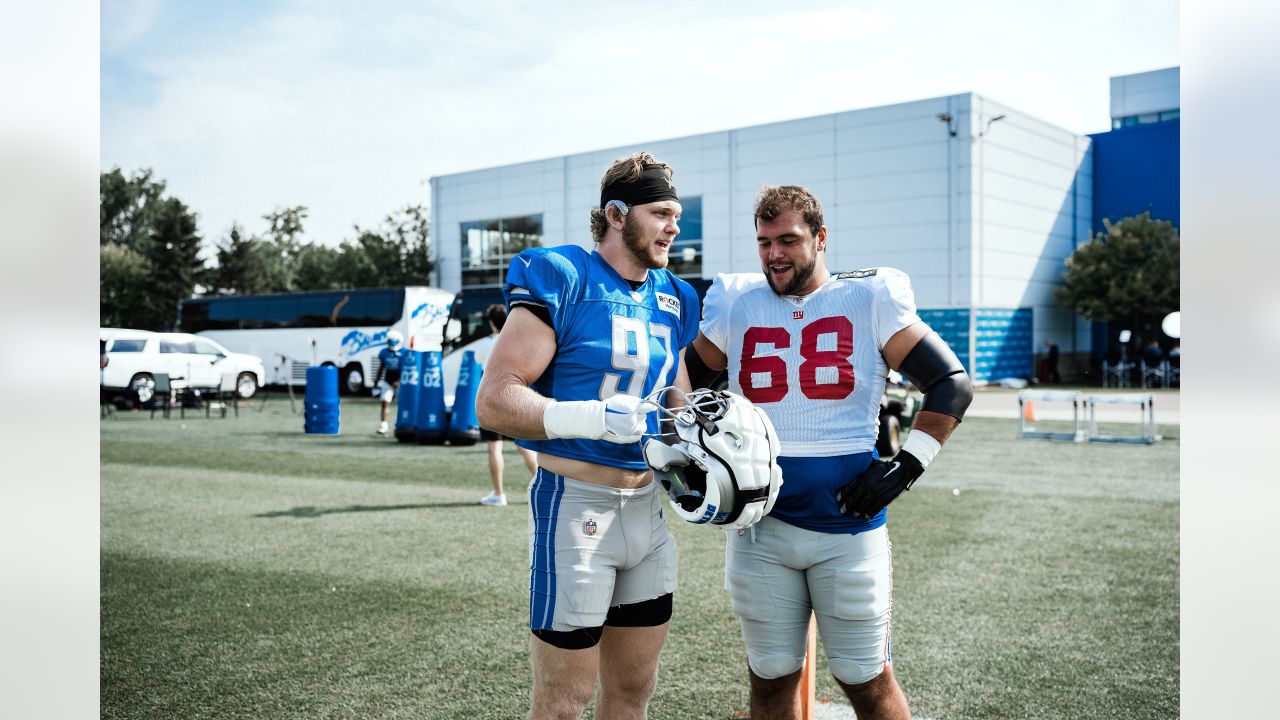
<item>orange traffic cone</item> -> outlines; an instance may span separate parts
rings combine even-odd
[[[816,648],[817,642],[816,617],[811,613],[807,636],[807,647],[801,682],[799,687],[801,711],[801,720],[814,720],[816,711]]]
[[[1034,406],[1032,401],[1026,400],[1023,407],[1023,419],[1028,422],[1035,422]]]

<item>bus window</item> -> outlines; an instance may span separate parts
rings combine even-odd
[[[385,326],[393,324],[404,312],[404,292],[391,289],[379,289],[349,293],[350,299],[338,313],[339,326]]]
[[[297,306],[295,327],[329,327],[334,324],[333,315],[334,306],[339,297],[337,293],[309,293],[298,299]]]

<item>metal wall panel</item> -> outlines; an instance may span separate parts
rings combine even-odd
[[[591,248],[587,216],[598,201],[600,175],[611,161],[642,148],[674,166],[681,195],[702,197],[703,276],[759,270],[752,210],[760,187],[787,183],[804,184],[822,201],[831,238],[827,263],[833,270],[892,265],[912,275],[918,305],[949,328],[945,336],[968,364],[976,356],[989,372],[1021,363],[1032,342],[1049,332],[1057,339],[1086,335],[1056,303],[1051,291],[1066,255],[1088,236],[1093,215],[1091,141],[977,95],[968,93],[622,147],[433,178],[432,228],[440,264],[438,283],[455,290],[460,284],[458,223],[541,212],[547,245],[568,242]],[[1030,338],[1016,350],[992,351],[975,328],[979,321],[1025,328]]]

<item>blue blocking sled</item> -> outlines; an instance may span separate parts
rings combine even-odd
[[[474,351],[465,350],[461,362],[452,411],[446,409],[443,384],[442,357],[439,351],[420,352],[409,350],[403,366],[397,404],[395,436],[398,441],[431,444],[474,445],[479,439],[479,426],[475,408],[476,395],[483,373],[482,366],[476,361]]]
[[[414,419],[416,440],[420,443],[429,444],[441,444],[445,441],[446,431],[446,411],[443,385],[442,356],[440,351],[427,351],[423,355]]]
[[[476,360],[474,350],[465,350],[460,365],[453,406],[449,418],[447,436],[449,443],[453,445],[473,445],[479,440],[479,426],[475,408],[476,396],[483,370]]]
[[[337,368],[333,366],[318,366],[306,368],[306,388],[304,398],[304,431],[308,434],[338,434],[340,427],[340,407],[338,391],[338,377]]]
[[[423,359],[423,353],[413,350],[405,350],[402,364],[400,385],[396,396],[397,408],[394,436],[399,442],[417,442],[417,416],[416,409],[418,401]]]

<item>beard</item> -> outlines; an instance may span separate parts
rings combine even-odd
[[[794,264],[792,279],[780,288],[774,284],[774,279],[767,266],[764,266],[764,273],[771,289],[778,295],[794,295],[807,286],[811,279],[815,270],[817,257],[816,253],[805,265]]]
[[[655,255],[651,240],[647,240],[642,237],[642,231],[630,217],[624,217],[622,232],[623,243],[627,251],[638,264],[649,269],[662,269],[668,265],[670,258],[666,255]]]

